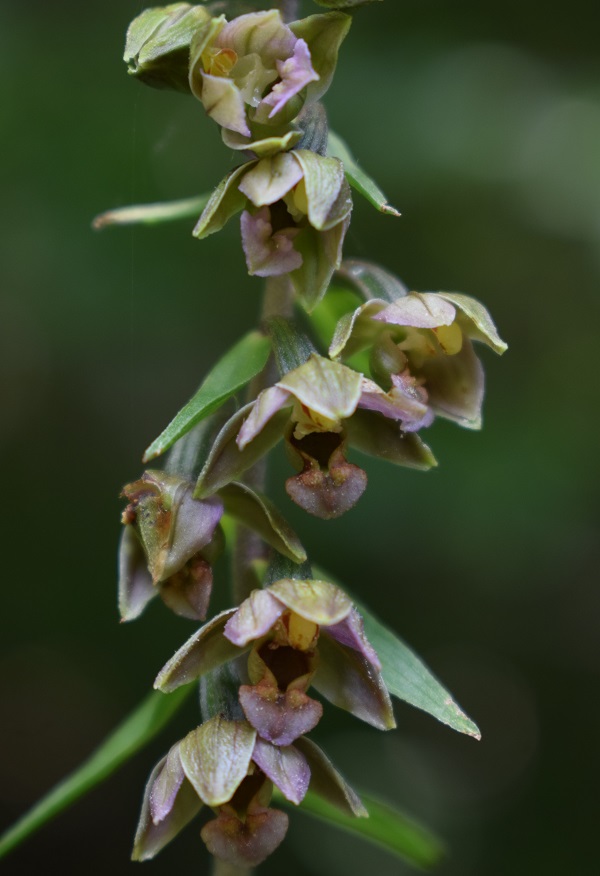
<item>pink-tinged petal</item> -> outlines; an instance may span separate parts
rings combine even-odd
[[[292,54],[297,38],[282,20],[278,10],[268,10],[237,16],[227,23],[217,37],[215,44],[221,48],[232,48],[240,58],[253,53],[258,54],[265,67],[275,69],[277,59],[287,58]]]
[[[261,392],[257,398],[247,418],[244,422],[238,434],[236,441],[240,450],[244,449],[261,431],[267,422],[282,408],[292,404],[289,391],[275,385]]]
[[[247,774],[255,744],[256,732],[244,721],[227,720],[220,715],[216,715],[186,736],[179,744],[179,752],[182,766],[186,776],[202,801],[213,808],[228,803]]]
[[[440,355],[426,360],[421,367],[421,372],[425,379],[431,406],[438,415],[453,421],[466,428],[477,429],[481,428],[481,411],[484,395],[484,373],[480,362],[474,352],[471,342],[465,338],[461,351],[453,356]]]
[[[204,620],[207,614],[212,590],[213,575],[211,566],[202,557],[198,556],[188,561],[180,571],[160,585],[160,594],[163,601],[170,609],[180,616],[193,620]]]
[[[240,686],[239,699],[247,719],[262,738],[276,745],[287,746],[316,726],[322,716],[323,708],[321,704],[300,690],[291,690],[281,693],[274,687],[259,684],[254,686]]]
[[[184,564],[205,547],[211,541],[223,513],[223,502],[216,496],[202,501],[192,498],[192,489],[191,484],[181,495],[181,501],[176,511],[171,545],[159,578],[161,582],[166,580],[181,569]]]
[[[189,782],[185,780],[181,785],[169,811],[158,824],[154,823],[151,812],[150,797],[153,788],[165,766],[167,758],[163,758],[152,772],[146,787],[139,820],[135,836],[132,860],[137,861],[143,861],[151,859],[167,845],[196,815],[202,807],[202,803]]]
[[[170,750],[162,768],[156,777],[150,793],[149,801],[152,820],[155,825],[163,821],[173,808],[175,799],[185,779],[185,774],[179,756],[179,742]]]
[[[361,374],[342,364],[313,353],[305,363],[284,375],[278,383],[278,386],[288,391],[303,405],[311,411],[336,423],[354,413],[360,399],[362,378]]]
[[[306,580],[286,578],[277,581],[269,587],[267,592],[272,593],[279,602],[303,618],[318,625],[328,626],[337,624],[349,615],[352,609],[352,604],[348,596],[338,587],[326,581],[311,579]]]
[[[335,768],[332,763],[322,750],[313,742],[309,739],[304,737],[297,741],[297,746],[307,759],[311,772],[310,791],[325,800],[345,814],[356,817],[368,817],[369,814],[358,796]]]
[[[312,67],[310,51],[305,41],[300,38],[295,44],[293,56],[284,61],[277,61],[276,65],[280,80],[272,89],[270,93],[265,97],[263,102],[273,108],[269,114],[270,119],[284,107],[289,99],[297,94],[312,81],[316,81],[320,78]]]
[[[251,137],[251,132],[246,119],[246,109],[241,94],[232,80],[221,76],[215,76],[201,72],[202,86],[202,102],[208,115],[221,126],[245,136]]]
[[[402,421],[402,429],[406,432],[414,432],[433,423],[434,414],[427,403],[428,399],[427,392],[407,370],[399,375],[392,375],[393,388],[387,394],[371,380],[363,379],[363,390],[359,404],[360,408],[378,412],[389,419]]]
[[[381,664],[378,655],[366,637],[364,630],[364,626],[362,617],[356,609],[352,608],[350,614],[340,622],[326,629],[325,634],[331,637],[341,644],[351,648],[361,653],[376,669],[381,670]]]
[[[119,581],[118,594],[119,609],[122,621],[129,621],[139,617],[148,603],[158,592],[153,585],[151,576],[148,570],[146,558],[139,538],[133,526],[127,524],[122,535],[119,552]]]
[[[302,801],[308,789],[310,778],[310,769],[304,755],[293,746],[277,747],[257,737],[253,756],[253,760],[265,774],[279,789],[286,798],[297,805]]]
[[[346,460],[344,454],[344,444],[337,446],[325,460],[315,448],[333,433],[316,433],[293,443],[289,443],[289,447],[299,455],[304,469],[286,481],[285,488],[291,499],[308,513],[321,519],[334,519],[344,514],[355,505],[367,487],[367,475],[362,469]],[[339,439],[338,435],[333,436]]]
[[[262,277],[279,276],[299,268],[302,263],[302,255],[293,247],[293,239],[298,235],[298,229],[294,228],[284,229],[273,233],[268,207],[262,207],[254,216],[245,210],[241,217],[241,229],[242,243],[249,275]]]
[[[434,293],[417,293],[413,292],[391,304],[372,318],[376,320],[397,325],[431,329],[444,325],[450,325],[456,317],[456,311],[453,305]]]
[[[207,823],[201,830],[201,836],[211,854],[217,858],[243,870],[260,865],[282,842],[286,834],[288,826],[288,818],[285,813],[271,809],[259,809],[250,814],[242,822],[238,817],[227,812],[221,812],[217,818]]]
[[[228,621],[224,629],[224,634],[231,642],[240,647],[244,647],[250,642],[264,636],[272,627],[285,610],[286,606],[266,590],[254,590],[248,598],[241,604],[236,612]]]
[[[342,646],[332,638],[323,635],[319,643],[320,663],[312,682],[314,687],[333,704],[350,712],[362,720],[381,730],[391,729],[396,727],[390,697],[379,671],[358,652]]]

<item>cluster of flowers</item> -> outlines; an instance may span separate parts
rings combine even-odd
[[[220,127],[224,144],[250,159],[227,175],[208,202],[193,232],[200,239],[222,228],[231,217],[241,212],[241,237],[249,273],[264,277],[282,276],[309,312],[323,299],[333,275],[356,295],[358,305],[341,316],[333,335],[327,357],[309,349],[251,402],[233,414],[215,434],[197,481],[172,471],[150,470],[123,490],[128,501],[120,557],[119,601],[123,620],[134,620],[156,594],[178,615],[201,621],[207,617],[213,581],[212,567],[224,545],[221,521],[226,510],[298,565],[307,559],[295,536],[268,500],[238,481],[282,437],[298,473],[286,480],[287,495],[308,513],[327,520],[352,509],[366,488],[367,475],[346,457],[348,446],[401,465],[427,469],[436,461],[417,433],[439,415],[472,429],[480,427],[484,374],[471,342],[480,341],[501,353],[505,348],[485,307],[460,293],[410,293],[396,278],[368,263],[342,262],[342,247],[353,203],[341,160],[327,156],[327,124],[318,102],[328,87],[352,16],[336,10],[286,24],[277,10],[244,14],[229,21],[205,7],[179,3],[142,13],[129,28],[125,56],[131,72],[147,84],[191,92]],[[151,858],[206,805],[216,816],[202,827],[201,836],[213,856],[245,868],[260,863],[280,844],[287,830],[287,815],[269,807],[274,785],[287,800],[299,805],[309,787],[351,815],[365,816],[363,805],[318,746],[305,737],[321,719],[323,706],[306,693],[311,685],[327,700],[383,730],[396,725],[378,657],[364,634],[361,616],[338,586],[312,578],[300,564],[295,572],[268,578],[241,605],[217,615],[192,636],[159,673],[155,686],[165,693],[198,680],[218,686],[223,667],[229,667],[230,695],[205,698],[204,722],[170,749],[148,781],[134,848],[135,860]],[[349,365],[361,353],[368,375]]]

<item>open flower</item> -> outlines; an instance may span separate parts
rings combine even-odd
[[[240,687],[239,701],[247,719],[263,740],[286,747],[316,726],[322,714],[322,705],[306,694],[311,685],[331,702],[379,729],[389,729],[395,726],[389,695],[381,676],[379,659],[364,634],[362,620],[349,598],[337,587],[325,581],[284,578],[263,590],[255,590],[237,609],[224,612],[216,617],[190,638],[165,666],[156,679],[155,686],[166,693],[193,681],[212,669],[249,651],[247,668],[249,683]]]
[[[339,774],[319,747],[307,739],[298,740],[296,745],[277,747],[259,738],[250,724],[216,715],[194,730],[174,746],[153,770],[146,787],[132,857],[139,861],[151,859],[196,816],[205,804],[217,815],[203,826],[201,836],[211,853],[222,860],[243,868],[260,864],[274,851],[284,838],[288,825],[288,815],[269,807],[274,784],[291,803],[300,804],[312,782],[315,791],[347,815],[362,817],[368,815],[360,800]]]
[[[311,16],[288,25],[284,23],[278,9],[242,15],[228,22],[224,16],[208,19],[197,28],[191,41],[189,82],[193,94],[202,102],[208,115],[221,126],[224,143],[232,148],[266,155],[290,148],[300,140],[302,132],[293,122],[305,106],[320,99],[329,86],[336,64],[339,47],[349,29],[351,17],[343,13],[335,12]]]
[[[321,156],[309,150],[298,149],[292,152],[285,152],[250,162],[235,169],[221,183],[212,195],[193,232],[195,237],[202,239],[220,230],[233,215],[243,210],[241,221],[242,241],[249,273],[262,277],[288,274],[297,292],[310,310],[325,293],[334,270],[340,266],[343,242],[352,208],[351,194],[340,159]]]
[[[215,497],[202,501],[192,498],[193,485],[179,477],[159,471],[146,471],[141,479],[124,487],[123,494],[130,502],[122,515],[125,528],[121,542],[119,560],[119,608],[124,621],[137,618],[151,599],[159,593],[166,604],[179,615],[197,620],[206,618],[212,587],[212,563],[222,546],[219,524],[223,511],[223,501]]]
[[[369,300],[339,322],[330,349],[331,357],[350,356],[367,347],[371,347],[371,369],[378,380],[388,391],[375,387],[369,405],[385,414],[385,405],[391,404],[405,410],[401,418],[404,431],[412,431],[430,424],[437,414],[468,428],[477,429],[481,427],[481,411],[484,393],[484,375],[482,366],[474,352],[472,341],[481,341],[500,354],[508,348],[498,335],[488,311],[475,299],[456,293],[422,293],[410,292],[402,295],[392,302],[377,298]]]

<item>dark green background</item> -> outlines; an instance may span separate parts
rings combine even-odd
[[[341,56],[338,75],[327,99],[331,122],[404,215],[398,220],[381,216],[358,198],[346,253],[378,260],[418,290],[453,289],[476,296],[488,305],[511,349],[502,360],[483,349],[488,381],[484,431],[476,434],[439,422],[427,434],[441,467],[428,475],[366,462],[370,487],[356,509],[335,523],[314,522],[290,505],[280,486],[287,469],[281,457],[272,487],[313,557],[358,593],[426,659],[484,731],[478,744],[399,704],[397,731],[382,736],[329,709],[318,734],[347,776],[435,826],[453,851],[439,873],[460,876],[597,873],[598,709],[597,374],[598,282],[600,271],[600,65],[590,3],[548,4],[535,0],[488,5],[472,0],[387,0],[359,13]],[[2,386],[3,582],[0,678],[0,802],[6,826],[87,754],[148,690],[156,672],[195,626],[172,617],[158,603],[136,624],[119,626],[114,600],[121,485],[139,475],[141,452],[193,391],[216,357],[257,319],[261,283],[246,276],[236,225],[201,244],[190,237],[191,222],[150,229],[90,231],[91,217],[110,206],[191,195],[212,188],[234,161],[195,99],[152,91],[127,78],[121,59],[124,30],[142,3],[92,2],[2,3],[0,42],[2,96]],[[56,869],[67,874],[137,873],[128,858],[144,781],[154,761],[196,722],[193,704],[156,744],[1,865],[7,876]],[[263,872],[338,876],[405,873],[398,861],[297,815],[286,842]],[[207,873],[204,847],[191,827],[143,873]]]

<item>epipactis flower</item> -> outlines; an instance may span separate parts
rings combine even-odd
[[[206,617],[212,586],[212,563],[222,548],[222,539],[219,522],[223,513],[223,502],[216,497],[201,501],[192,498],[193,485],[184,479],[159,471],[146,471],[141,479],[124,487],[123,494],[130,502],[122,515],[125,528],[121,542],[119,560],[119,609],[124,622],[138,617],[152,598],[159,593],[163,600],[175,613],[199,621]]]
[[[300,149],[262,158],[238,167],[223,180],[212,195],[193,232],[195,237],[202,239],[220,230],[232,216],[242,211],[241,226],[243,248],[249,273],[262,277],[288,275],[296,291],[308,309],[312,309],[325,293],[334,271],[341,263],[342,247],[352,208],[352,198],[340,159],[321,156],[309,150]]]
[[[346,422],[355,416],[358,410],[373,411],[393,421],[401,421],[404,411],[390,401],[376,384],[341,363],[313,354],[306,363],[288,373],[274,385],[259,394],[237,437],[237,444],[241,450],[255,439],[270,419],[282,408],[291,408],[286,436],[289,453],[303,470],[286,482],[286,489],[291,499],[313,515],[326,519],[339,516],[354,506],[366,488],[367,478],[363,470],[345,459],[346,439],[356,433],[359,447],[377,452],[376,444],[364,441],[364,433],[369,430],[377,432],[378,420],[359,419],[357,432],[348,431]],[[417,450],[422,449],[421,465],[427,465],[427,450],[417,439],[414,445]],[[384,457],[387,444],[384,440],[380,449]]]
[[[487,310],[475,299],[456,293],[422,293],[410,292],[391,302],[376,298],[371,299],[339,321],[329,351],[332,357],[350,356],[371,346],[371,370],[386,391],[371,382],[371,396],[362,403],[389,416],[388,410],[397,409],[404,431],[414,431],[430,424],[436,414],[471,429],[480,429],[484,387],[484,373],[480,362],[474,353],[472,341],[481,341],[501,355],[508,346],[502,341]]]
[[[200,677],[213,668],[248,651],[248,684],[240,686],[239,699],[246,718],[262,739],[279,746],[287,746],[315,727],[323,713],[321,704],[306,694],[311,685],[331,702],[379,729],[389,729],[395,726],[389,694],[381,676],[379,658],[364,635],[362,619],[343,590],[326,581],[284,578],[262,590],[255,590],[237,609],[223,612],[192,636],[159,673],[154,686],[167,693]]]
[[[329,87],[337,61],[338,50],[351,24],[351,16],[337,12],[314,15],[288,25],[284,23],[278,9],[242,15],[229,21],[223,16],[206,20],[196,31],[191,42],[189,83],[192,92],[202,103],[208,115],[221,126],[224,143],[232,148],[267,155],[291,148],[300,140],[302,133],[293,122],[305,105],[318,101]]]
[[[222,860],[243,868],[260,864],[274,851],[284,838],[288,825],[288,815],[269,807],[274,784],[285,798],[296,805],[301,802],[311,784],[315,792],[350,816],[365,817],[367,813],[360,800],[339,774],[318,746],[306,739],[298,740],[297,744],[279,747],[262,740],[247,721],[228,720],[219,714],[191,732],[173,747],[154,769],[147,784],[133,849],[133,860],[151,859],[197,815],[203,805],[210,807],[216,816],[202,827],[201,836],[211,853]]]

